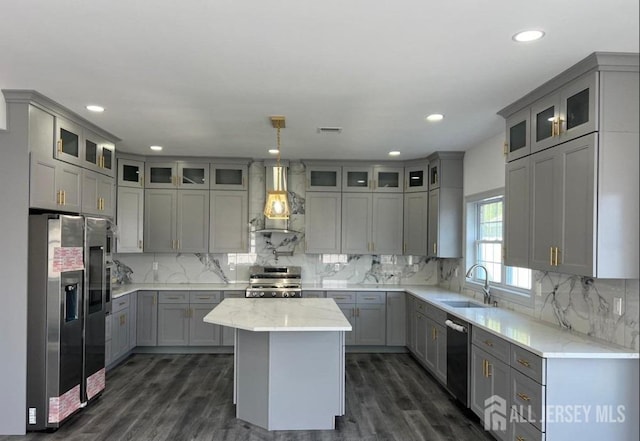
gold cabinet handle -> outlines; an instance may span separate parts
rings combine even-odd
[[[153,302],[152,302],[154,306],[157,304],[157,298],[154,294],[153,298]]]
[[[437,331],[435,327],[432,327],[432,340],[436,340],[437,336]]]
[[[526,394],[522,393],[516,393],[517,397],[526,402],[529,402],[530,400],[530,399]]]
[[[485,340],[484,342],[487,346],[492,347],[494,346],[493,342],[489,340]]]
[[[58,153],[62,153],[63,147],[63,140],[61,139],[60,138],[57,142],[57,151]]]
[[[509,146],[508,142],[506,142],[504,143],[503,154],[506,156],[508,153],[508,144]]]
[[[555,266],[558,266],[559,264],[558,256],[559,252],[559,248],[557,247],[555,247],[554,250],[554,258]]]
[[[62,190],[62,205],[66,205],[66,191],[64,190]]]
[[[138,248],[141,249],[143,248],[142,244],[142,240],[138,240]]]
[[[530,367],[530,363],[526,360],[522,359],[517,359],[517,362],[526,367]]]
[[[491,368],[492,366],[488,360],[487,361],[487,378],[489,378],[493,375],[492,374]]]
[[[175,248],[180,249],[180,241],[179,239],[175,242],[177,242],[177,247]]]
[[[516,437],[516,441],[526,441],[526,439],[518,435]]]
[[[57,205],[61,205],[61,191],[56,191],[56,203]]]
[[[488,361],[485,359],[483,359],[483,371],[482,373],[485,378],[489,376],[487,374],[488,370]]]
[[[564,119],[560,118],[558,118],[558,125],[557,136],[561,136],[562,132],[562,124],[565,122]]]
[[[550,251],[549,258],[550,266],[554,266],[554,261],[553,259],[554,255],[553,251],[553,247],[550,247]]]
[[[437,244],[435,241],[433,244],[433,253],[434,255],[437,254]]]
[[[557,119],[555,118],[552,119],[551,132],[551,137],[555,137],[556,135],[556,133]]]

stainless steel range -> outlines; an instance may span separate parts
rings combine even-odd
[[[301,268],[296,266],[283,267],[253,266],[250,269],[250,284],[245,293],[245,297],[266,298],[298,298],[302,296],[301,285]]]

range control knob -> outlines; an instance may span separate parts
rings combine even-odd
[[[289,297],[289,293],[285,292],[283,293],[283,297]]]
[[[273,292],[271,293],[272,297],[276,297],[277,295],[277,293],[275,292]]]
[[[265,293],[263,292],[258,293],[260,294],[256,293],[256,298],[257,296],[261,297],[264,297]]]

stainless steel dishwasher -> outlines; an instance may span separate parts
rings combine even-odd
[[[452,315],[447,315],[447,319],[445,323],[447,327],[447,389],[467,408],[469,404],[468,393],[469,372],[470,324]]]

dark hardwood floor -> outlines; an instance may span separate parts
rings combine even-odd
[[[492,440],[474,416],[460,408],[440,386],[407,354],[346,354],[346,415],[336,419],[337,431],[267,431],[235,418],[235,408],[232,402],[233,374],[233,357],[229,355],[150,355],[136,354],[107,374],[107,389],[101,397],[53,433],[30,433],[25,436],[0,436],[0,441],[35,440],[47,441],[164,440],[168,441],[219,440],[371,441],[396,440],[463,441]]]

